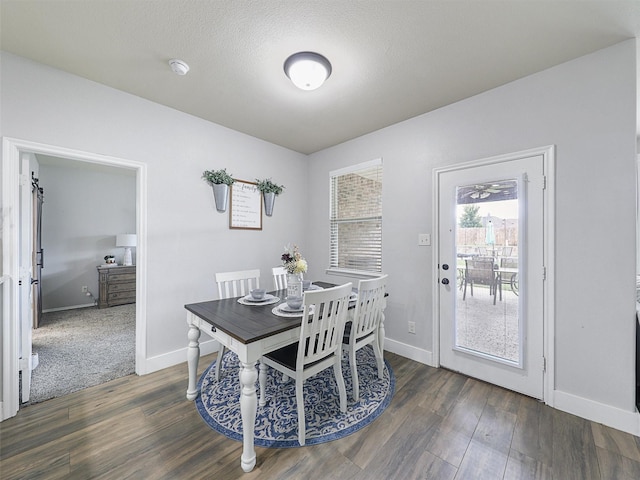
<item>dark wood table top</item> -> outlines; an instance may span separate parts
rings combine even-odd
[[[281,317],[273,314],[272,310],[278,303],[266,305],[245,305],[238,303],[239,296],[233,298],[209,301],[184,305],[186,309],[214,327],[218,328],[243,344],[248,344],[299,326],[301,322],[301,317]],[[286,290],[268,292],[281,298],[280,303],[284,302],[286,297]],[[313,284],[326,288],[335,287],[335,284],[323,282],[313,282]]]

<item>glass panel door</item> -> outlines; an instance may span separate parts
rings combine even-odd
[[[518,285],[519,206],[517,179],[506,179],[488,183],[464,185],[456,187],[456,231],[455,238],[457,289],[456,296],[454,348],[472,354],[488,357],[514,365],[521,365],[521,336]]]
[[[437,242],[439,294],[438,298],[439,358],[441,366],[538,398],[543,398],[544,262],[543,258],[544,232],[544,159],[542,155],[525,156],[515,155],[514,158],[503,157],[496,162],[484,161],[462,165],[436,171],[438,207],[438,231]]]

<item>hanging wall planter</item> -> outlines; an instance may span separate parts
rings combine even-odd
[[[281,193],[285,187],[272,182],[271,179],[263,179],[265,180],[256,179],[257,188],[263,195],[265,210],[265,214],[268,216],[272,216],[275,201],[275,197]]]
[[[220,212],[225,212],[227,208],[229,195],[229,186],[234,183],[234,179],[226,172],[225,168],[220,170],[214,170],[210,171],[208,170],[203,173],[202,178],[212,187],[217,211]]]
[[[221,212],[225,212],[228,204],[229,186],[225,184],[216,184],[212,185],[215,203],[217,211]]]
[[[265,192],[267,193],[263,193],[265,212],[267,216],[272,216],[275,200],[276,194],[272,192]]]

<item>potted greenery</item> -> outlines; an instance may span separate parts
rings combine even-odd
[[[262,179],[264,180],[256,179],[256,181],[258,190],[263,193],[265,208],[265,212],[267,216],[272,216],[273,208],[276,196],[282,193],[283,189],[286,188],[282,185],[275,184],[270,178],[268,179]]]
[[[231,175],[226,172],[225,168],[220,170],[208,170],[203,173],[202,178],[212,187],[217,210],[220,212],[225,212],[227,207],[229,186],[233,184],[235,180],[233,179]]]

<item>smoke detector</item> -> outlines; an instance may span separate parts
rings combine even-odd
[[[173,72],[179,75],[186,75],[189,70],[189,66],[183,61],[178,59],[172,59],[168,62]]]

